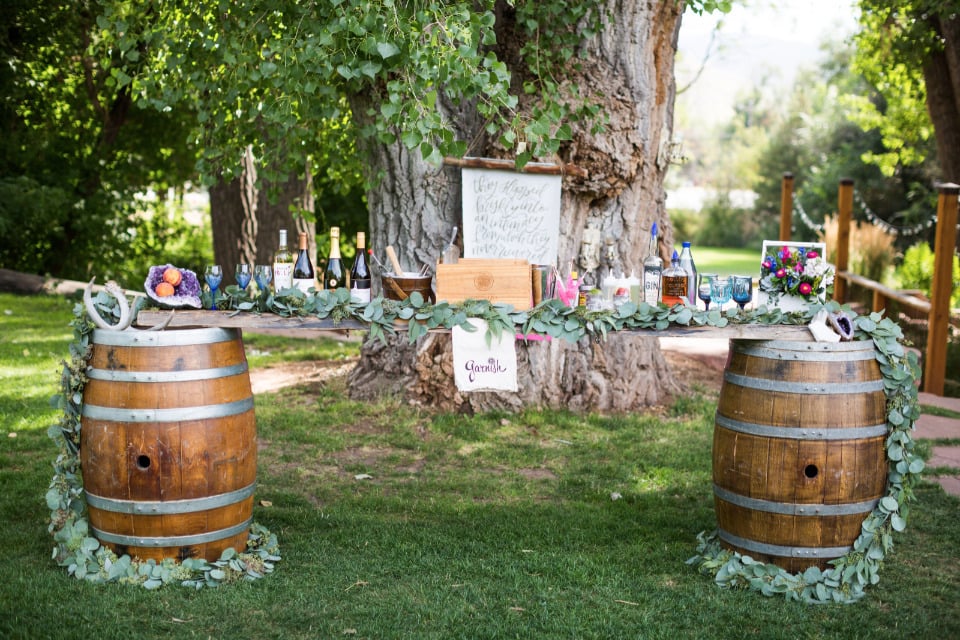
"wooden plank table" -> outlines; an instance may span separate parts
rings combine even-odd
[[[138,313],[135,325],[140,328],[156,327],[171,318],[167,326],[171,328],[200,327],[226,327],[254,331],[303,331],[305,335],[319,331],[367,331],[368,324],[349,318],[335,324],[333,320],[313,317],[284,317],[273,314],[259,314],[247,312],[200,310],[155,311],[146,310]],[[629,330],[630,333],[652,337],[678,337],[724,339],[769,340],[785,340],[811,342],[815,339],[805,325],[730,324],[724,327],[700,326],[673,326],[664,330]],[[396,324],[397,331],[406,330],[406,321]],[[447,331],[444,329],[434,329],[431,331]]]

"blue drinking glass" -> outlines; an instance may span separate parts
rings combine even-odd
[[[236,265],[235,276],[238,287],[245,292],[253,276],[253,266],[249,264],[241,263]]]
[[[731,290],[731,294],[734,301],[738,304],[740,309],[743,310],[746,304],[752,300],[753,279],[752,276],[730,276]]]
[[[205,270],[204,274],[205,280],[211,290],[212,296],[211,309],[216,309],[217,291],[223,279],[223,273],[220,265],[208,265]]]

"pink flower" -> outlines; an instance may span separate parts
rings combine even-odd
[[[802,282],[799,286],[798,290],[801,295],[809,295],[812,291],[812,286],[806,282]]]
[[[813,259],[818,257],[818,253],[814,250],[810,250],[806,253],[806,257],[809,259]]]
[[[800,263],[796,265],[795,269],[798,274],[802,274],[804,270],[804,264]]]
[[[775,272],[775,276],[782,279],[782,278],[786,277],[786,271],[785,269],[781,267]]]
[[[780,254],[781,258],[781,259],[786,260],[790,258],[791,256],[790,250],[787,246],[783,246]]]

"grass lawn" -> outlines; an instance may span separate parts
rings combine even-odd
[[[758,278],[760,274],[760,251],[752,249],[740,249],[701,247],[693,247],[695,264],[699,273],[716,273],[722,276],[727,275],[749,275]]]
[[[256,520],[279,536],[283,558],[272,575],[258,581],[199,591],[170,586],[155,592],[120,584],[94,585],[75,580],[50,560],[49,513],[44,502],[55,450],[45,432],[58,416],[48,405],[70,338],[70,304],[58,298],[0,295],[0,531],[6,550],[0,557],[0,638],[665,638],[844,638],[960,638],[960,502],[932,483],[925,483],[877,585],[858,604],[812,606],[719,588],[684,563],[694,553],[696,533],[715,528],[711,482],[711,450],[715,397],[701,390],[671,406],[620,416],[529,410],[519,415],[489,414],[470,417],[429,413],[389,399],[375,404],[348,401],[343,380],[288,389],[256,397],[259,449]],[[256,347],[277,357],[303,342],[272,339]]]

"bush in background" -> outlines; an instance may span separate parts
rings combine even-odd
[[[934,266],[934,253],[926,241],[915,244],[908,248],[904,254],[903,260],[895,274],[899,287],[903,289],[920,289],[928,298],[931,294]],[[960,307],[960,261],[955,253],[953,257],[952,279],[953,285],[953,292],[951,298],[951,307],[955,309]]]
[[[890,284],[895,258],[895,237],[875,225],[857,222],[850,227],[849,258],[848,270],[880,283]],[[836,264],[839,224],[838,219],[833,216],[826,216],[823,230],[819,234],[820,240],[826,243],[828,260]]]
[[[771,231],[770,223],[762,217],[756,216],[751,209],[740,208],[733,205],[729,193],[721,192],[706,202],[702,211],[700,224],[695,237],[695,243],[702,246],[737,248],[750,248],[761,249],[764,238],[776,238],[778,234],[775,229]]]

